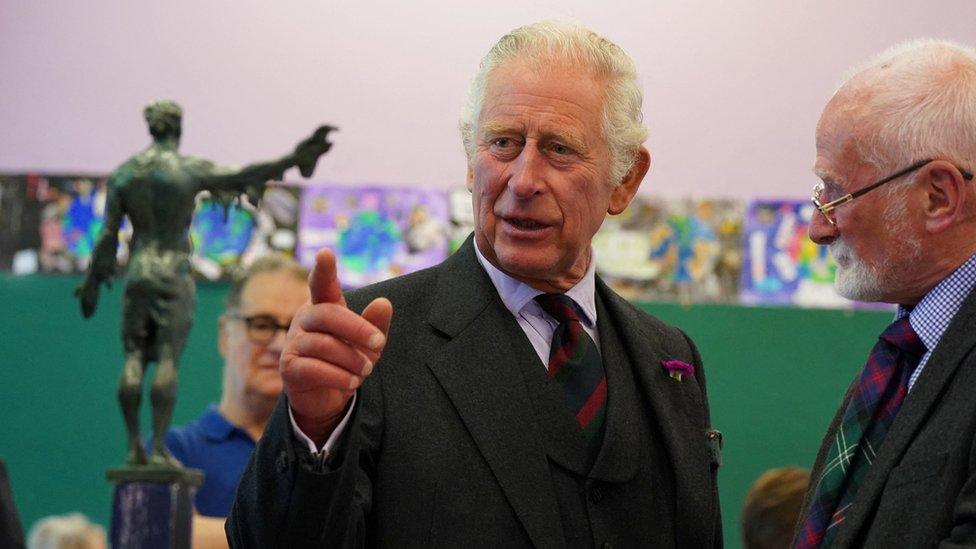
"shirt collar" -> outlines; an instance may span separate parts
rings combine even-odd
[[[526,305],[535,304],[534,297],[544,293],[514,278],[503,272],[490,263],[482,254],[475,243],[475,251],[479,261],[491,280],[506,308],[517,317]],[[573,287],[566,291],[565,295],[573,299],[581,310],[585,317],[585,324],[590,327],[595,326],[596,320],[595,285],[595,251],[590,248],[591,259],[585,274]]]
[[[950,275],[941,281],[912,309],[899,305],[896,315],[897,320],[909,315],[909,321],[928,351],[932,351],[936,346],[966,297],[976,285],[976,255],[973,255]]]
[[[201,417],[199,422],[202,430],[208,439],[217,440],[228,440],[234,432],[246,434],[247,433],[230,423],[219,411],[215,404],[210,404],[207,409]]]

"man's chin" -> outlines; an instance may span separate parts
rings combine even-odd
[[[532,249],[496,249],[496,267],[510,276],[522,280],[531,280],[549,277],[554,273],[554,260],[551,254]]]
[[[835,279],[834,287],[837,294],[847,299],[856,301],[869,302],[881,301],[882,296],[881,291],[876,281],[863,276],[859,277],[853,273],[845,272],[841,269],[838,269]]]
[[[276,403],[282,391],[282,387],[281,383],[276,385],[271,385],[263,387],[256,387],[249,391],[248,393],[252,400],[260,401],[266,403]]]

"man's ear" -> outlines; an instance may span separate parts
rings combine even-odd
[[[925,183],[924,188],[924,209],[926,230],[931,233],[938,233],[950,228],[965,216],[967,199],[972,199],[967,186],[970,182],[963,178],[959,170],[951,164],[945,161],[933,161],[920,175]]]
[[[227,320],[226,315],[221,315],[218,319],[218,347],[221,357],[227,359],[228,347]]]
[[[473,171],[470,163],[468,163],[467,170],[466,183],[466,187],[471,193],[473,190]]]
[[[624,211],[635,195],[640,185],[650,166],[651,161],[649,152],[646,147],[642,145],[637,152],[637,157],[631,170],[625,175],[623,179],[612,191],[608,208],[608,213],[612,215],[618,214]]]

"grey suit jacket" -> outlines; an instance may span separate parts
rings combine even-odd
[[[976,351],[976,291],[972,291],[949,326],[903,404],[859,490],[853,505],[837,533],[833,547],[976,547]],[[813,467],[812,479],[821,476],[828,448],[832,443],[851,395],[850,388],[827,432]],[[805,514],[813,490],[811,486],[801,516]]]
[[[333,461],[323,468],[310,464],[291,434],[285,399],[279,403],[243,477],[227,527],[229,539],[236,547],[361,546],[447,546],[566,547],[566,542],[546,444],[551,431],[538,420],[540,414],[523,381],[524,372],[544,371],[533,349],[477,260],[470,237],[461,250],[437,267],[350,293],[349,305],[358,310],[378,295],[390,298],[395,307],[389,342],[374,372],[360,390],[352,420]],[[654,505],[667,508],[629,509],[639,520],[617,526],[623,531],[669,527],[677,547],[720,547],[721,537],[714,459],[705,441],[709,423],[703,373],[697,352],[683,333],[641,312],[598,282],[599,327],[612,322],[623,348],[604,348],[604,357],[630,358],[638,391],[610,388],[610,399],[640,393],[649,405],[638,408],[656,428],[670,463],[670,472],[655,481],[660,494],[674,494]],[[647,467],[634,443],[638,422],[623,415],[608,419],[605,447],[587,483],[591,502],[619,505],[637,495],[627,491],[628,483]],[[665,359],[682,359],[695,365],[699,374],[680,383],[670,378],[659,363]],[[657,515],[671,517],[668,525],[654,524]],[[599,481],[613,488],[597,493]]]

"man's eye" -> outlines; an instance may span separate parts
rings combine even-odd
[[[562,144],[558,143],[553,143],[550,148],[554,153],[561,155],[565,155],[572,154],[574,150]]]
[[[493,139],[490,143],[494,147],[505,148],[510,147],[514,144],[512,139],[505,137],[501,137]]]
[[[267,318],[253,318],[250,324],[252,329],[261,330],[275,330],[277,327],[277,323],[273,319]]]
[[[841,196],[841,190],[836,186],[832,185],[828,185],[824,187],[823,195],[824,201],[827,202],[833,201]]]

